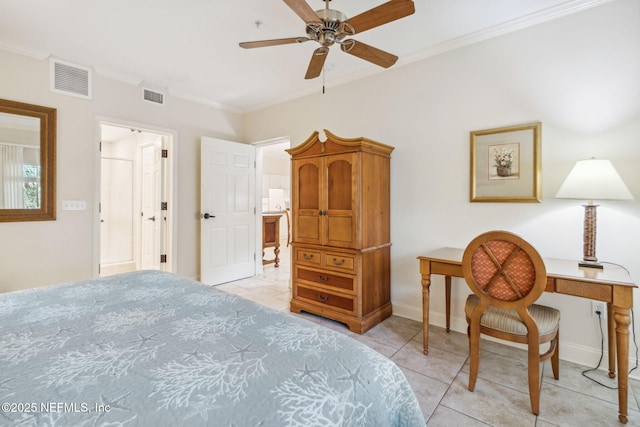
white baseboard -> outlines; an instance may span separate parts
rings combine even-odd
[[[600,348],[595,348],[581,345],[569,342],[563,336],[560,347],[560,359],[566,361],[589,367],[595,367],[594,360],[598,361],[601,353]],[[393,314],[405,318],[417,321],[422,323],[422,309],[414,306],[392,302]],[[466,334],[467,327],[466,318],[459,317],[452,317],[450,323],[450,330]],[[429,324],[438,327],[446,328],[446,319],[445,314],[431,311],[429,314]],[[605,348],[602,361],[600,365],[600,370],[608,371],[608,350]],[[629,378],[640,379],[640,372],[634,371],[629,375]],[[519,347],[519,345],[499,340],[494,340],[509,346]],[[629,358],[629,368],[634,367],[636,363],[635,359]],[[634,345],[630,341],[630,348]],[[493,340],[490,336],[485,338]]]

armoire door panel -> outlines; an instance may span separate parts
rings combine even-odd
[[[322,158],[308,158],[297,160],[293,162],[292,213],[294,219],[293,224],[293,240],[306,243],[318,244],[322,244],[322,218],[320,214],[322,207]]]
[[[345,153],[326,156],[324,167],[326,184],[325,195],[326,229],[324,233],[324,245],[335,246],[349,248],[358,248],[355,232],[355,223],[357,180],[357,153]]]
[[[353,225],[353,218],[350,216],[329,216],[327,219],[327,243],[332,246],[345,247],[352,247],[355,237]]]
[[[343,160],[341,159],[328,162],[327,169],[327,208],[330,210],[352,210],[354,202],[352,192],[354,188],[352,184],[353,178],[353,170],[351,160]]]
[[[321,237],[320,232],[320,218],[317,214],[314,216],[304,216],[300,215],[297,219],[297,230],[296,232],[297,236],[294,236],[300,241],[306,241],[313,240],[312,244],[320,242]]]
[[[302,163],[298,169],[297,190],[298,201],[297,206],[300,209],[307,209],[320,210],[321,197],[320,194],[321,189],[320,184],[320,168],[314,158],[313,160],[315,161]]]

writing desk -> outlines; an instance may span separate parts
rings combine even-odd
[[[609,377],[615,378],[616,360],[617,355],[618,379],[619,419],[623,424],[627,422],[629,327],[631,321],[630,312],[633,305],[633,289],[637,287],[626,270],[619,265],[603,263],[604,269],[585,268],[579,267],[577,261],[544,258],[547,274],[546,291],[602,301],[607,304],[607,311],[609,346]],[[446,319],[446,330],[449,331],[450,323],[451,277],[463,277],[462,266],[463,249],[455,248],[440,248],[419,257],[422,290],[423,310],[423,353],[428,354],[429,309],[431,274],[445,275]]]
[[[262,251],[263,265],[274,263],[275,267],[279,267],[279,263],[280,243],[279,239],[280,235],[280,219],[283,214],[268,213],[263,214],[262,229]],[[265,248],[274,247],[274,259],[269,260],[265,259]]]

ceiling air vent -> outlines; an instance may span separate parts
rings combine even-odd
[[[52,58],[51,63],[51,91],[54,92],[88,99],[92,99],[92,74],[90,69],[58,60]]]
[[[143,100],[159,105],[164,105],[165,101],[164,100],[164,95],[163,93],[144,88],[143,89]]]

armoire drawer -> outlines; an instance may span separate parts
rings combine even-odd
[[[314,283],[326,287],[330,287],[342,291],[355,292],[355,277],[329,273],[325,271],[319,271],[297,267],[295,269],[295,280],[301,280]]]
[[[355,272],[355,255],[347,254],[336,252],[323,252],[324,262],[324,266],[328,268],[343,270],[351,273]]]
[[[321,252],[306,248],[295,248],[295,254],[294,258],[296,262],[304,263],[313,265],[313,264],[317,265],[321,265],[322,254]]]
[[[339,295],[328,292],[299,284],[297,284],[296,287],[297,293],[297,297],[317,305],[326,306],[330,308],[339,309],[352,313],[354,312],[356,307],[355,298],[344,295]]]

